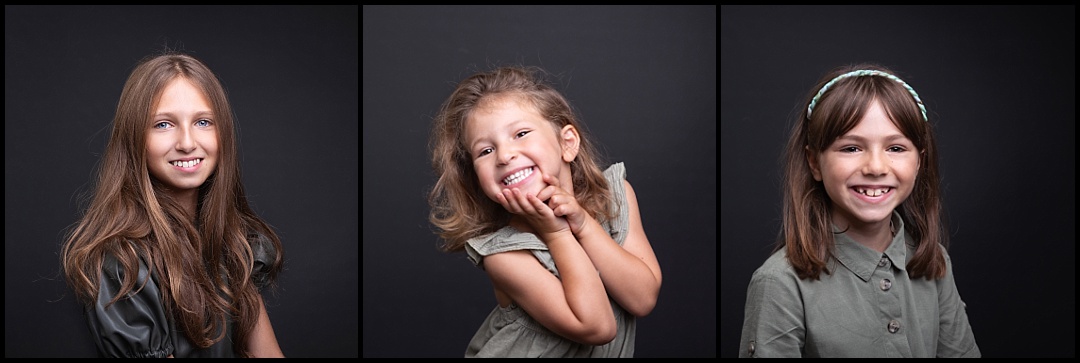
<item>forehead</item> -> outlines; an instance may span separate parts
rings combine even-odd
[[[158,102],[157,108],[163,108],[185,106],[208,107],[209,103],[202,90],[189,80],[183,77],[177,77],[166,84],[162,91],[161,96]]]
[[[481,101],[473,111],[469,113],[465,121],[464,133],[467,140],[471,140],[477,137],[481,137],[490,132],[521,123],[526,123],[534,125],[544,122],[544,118],[530,102],[514,96],[501,96],[496,98]]]

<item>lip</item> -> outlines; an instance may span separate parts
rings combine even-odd
[[[890,198],[896,191],[896,187],[885,185],[855,185],[847,189],[859,199],[870,204],[876,204],[881,203]],[[855,188],[870,189],[875,189],[888,188],[888,191],[877,197],[871,197],[858,192]]]
[[[178,161],[190,161],[198,159],[206,159],[203,157],[188,157],[190,158],[186,158],[171,160],[168,162],[170,163]]]
[[[533,168],[537,166],[533,165],[519,168],[511,171],[505,174],[496,181],[501,187],[506,188],[511,188],[520,185],[533,178],[539,170],[538,169],[534,170],[532,174],[521,180],[516,183],[509,185],[504,185],[503,182],[506,178],[513,174],[526,169]]]
[[[173,160],[169,162],[170,166],[177,170],[184,172],[194,172],[198,170],[202,165],[205,161],[205,158],[197,157],[188,158]],[[171,163],[178,161],[191,161],[197,159],[202,159],[203,161],[191,167],[184,168],[184,167],[177,166]]]

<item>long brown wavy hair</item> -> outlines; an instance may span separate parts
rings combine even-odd
[[[233,348],[240,357],[250,355],[245,344],[259,317],[259,292],[251,278],[254,260],[248,234],[259,233],[272,243],[276,255],[269,269],[269,282],[273,281],[283,265],[283,254],[279,237],[249,206],[241,182],[233,114],[221,83],[204,63],[189,55],[168,51],[163,54],[143,59],[132,72],[124,85],[113,121],[111,135],[99,165],[96,186],[91,200],[82,217],[67,234],[62,251],[62,263],[66,279],[81,301],[90,306],[97,298],[103,261],[107,255],[114,255],[125,271],[137,271],[140,258],[158,278],[166,311],[173,316],[193,344],[204,349],[223,339],[227,320],[234,320]],[[192,216],[164,191],[166,187],[149,174],[146,157],[146,131],[151,125],[153,112],[167,83],[181,76],[200,89],[209,102],[218,132],[219,153],[217,169],[199,189],[196,216]],[[120,292],[107,304],[113,304],[129,293],[141,290],[146,281],[136,286],[137,273],[125,273]]]
[[[434,118],[429,147],[432,154],[432,166],[438,178],[429,195],[430,212],[429,221],[439,228],[438,234],[445,242],[440,248],[447,252],[462,251],[468,239],[496,231],[509,223],[510,214],[505,208],[486,197],[481,188],[464,140],[464,127],[470,115],[484,100],[503,95],[515,95],[531,104],[558,130],[567,125],[573,125],[579,134],[580,146],[577,156],[570,164],[575,197],[581,206],[591,215],[601,221],[610,220],[614,212],[608,209],[612,199],[608,185],[599,166],[599,155],[568,101],[543,79],[544,71],[536,67],[507,66],[472,75],[460,82]]]
[[[898,208],[906,230],[913,238],[916,253],[908,259],[907,267],[910,278],[943,278],[946,271],[944,255],[939,246],[947,246],[947,235],[942,210],[942,199],[939,186],[938,153],[931,123],[925,120],[912,95],[898,82],[881,76],[849,77],[836,82],[819,100],[815,106],[812,119],[807,119],[807,107],[816,93],[828,82],[841,74],[860,69],[878,70],[899,76],[887,68],[873,64],[859,64],[835,69],[822,77],[801,105],[801,111],[794,123],[786,148],[784,167],[782,227],[775,250],[786,248],[787,258],[801,279],[818,279],[821,272],[830,273],[826,266],[834,245],[834,238],[831,226],[832,203],[822,183],[813,179],[807,160],[808,154],[815,158],[835,141],[857,125],[874,100],[879,101],[890,119],[920,152],[920,163],[914,188],[910,196]]]

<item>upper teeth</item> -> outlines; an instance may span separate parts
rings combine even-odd
[[[860,193],[868,196],[875,197],[879,196],[891,190],[889,187],[883,188],[870,189],[858,187],[856,187],[855,190]]]
[[[187,161],[177,161],[171,162],[171,164],[180,167],[186,168],[194,166],[200,163],[202,159],[193,159],[195,160]]]
[[[514,184],[529,176],[533,171],[533,167],[529,167],[531,168],[524,169],[513,174],[509,176],[503,180],[504,185],[509,185]]]

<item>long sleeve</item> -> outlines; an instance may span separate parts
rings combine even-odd
[[[789,277],[777,270],[768,267],[774,264],[767,263],[755,272],[748,288],[743,327],[740,342],[739,356],[743,358],[748,357],[801,357],[806,333],[803,304],[797,284],[790,281],[785,282]]]
[[[981,352],[975,340],[966,312],[966,305],[961,299],[955,283],[951,259],[946,254],[947,273],[944,279],[940,282],[938,295],[940,316],[937,352],[937,357],[981,357]]]

